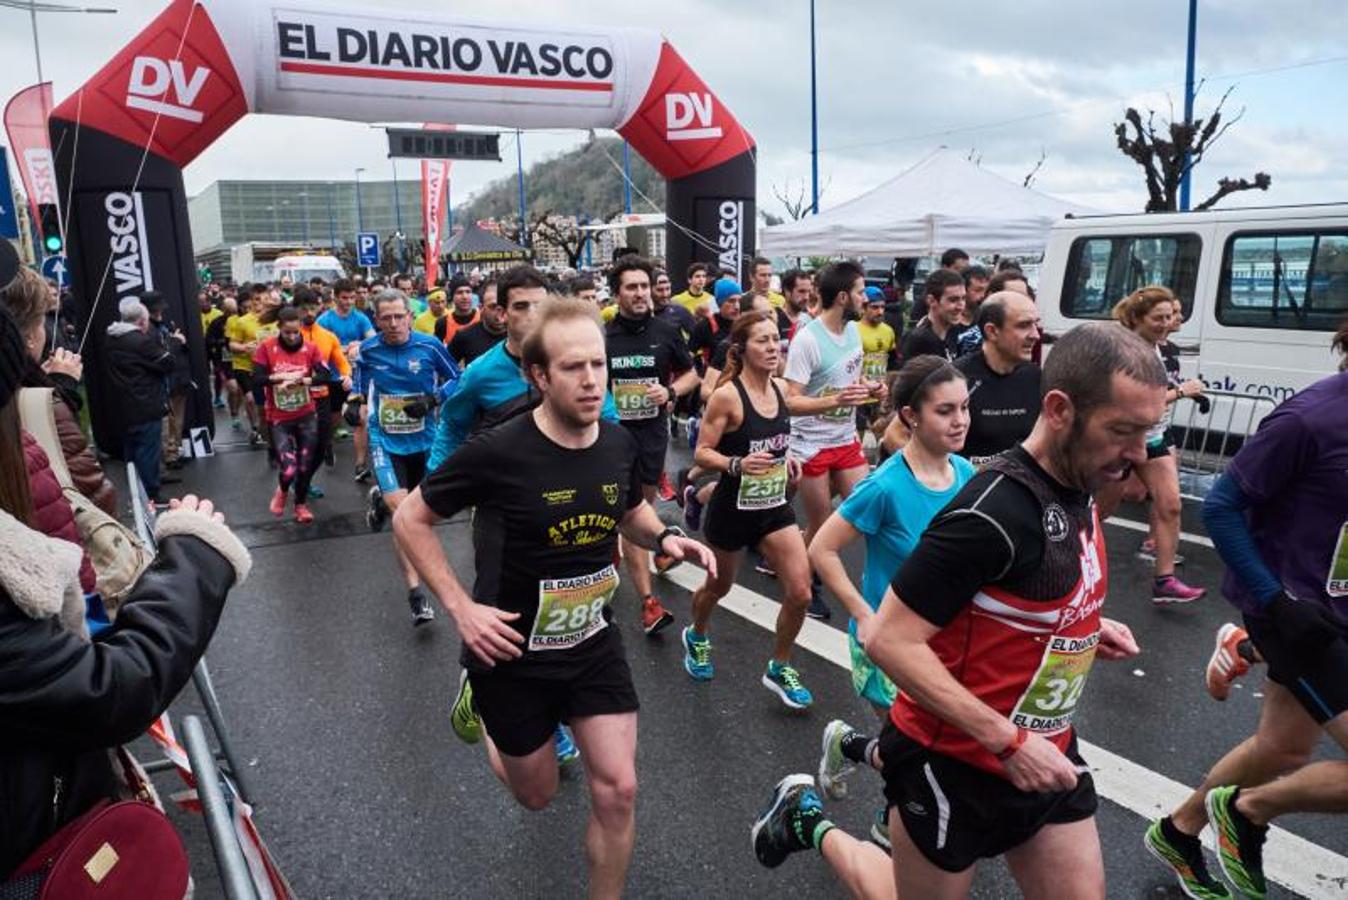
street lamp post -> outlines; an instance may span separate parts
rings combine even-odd
[[[358,167],[354,169],[355,175],[355,194],[357,210],[357,228],[358,232],[363,232],[363,213],[361,195],[361,189],[360,174],[366,170],[362,167]]]
[[[624,140],[623,145],[624,201],[624,205],[625,213],[632,214],[632,200],[630,154],[630,146],[628,141]]]
[[[1190,0],[1188,20],[1186,66],[1185,96],[1184,113],[1186,126],[1191,126],[1193,121],[1194,82],[1195,72],[1197,0]],[[1179,207],[1181,211],[1190,211],[1190,192],[1191,174],[1189,170],[1190,155],[1186,147],[1183,164],[1184,170],[1180,186]]]
[[[810,68],[811,112],[811,155],[812,195],[811,214],[818,214],[819,187],[818,168],[818,128],[817,105],[816,50],[815,0],[810,0]]]
[[[393,190],[395,207],[396,233],[398,244],[399,267],[400,271],[406,269],[406,260],[405,237],[401,216],[400,193],[397,169],[397,159],[390,159],[393,176]]]
[[[526,199],[524,177],[522,162],[522,147],[521,130],[517,128],[516,133],[518,188],[521,244],[527,247],[531,244],[526,215]]]

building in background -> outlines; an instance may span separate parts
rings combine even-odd
[[[233,180],[214,182],[187,202],[194,250],[199,253],[217,247],[257,241],[293,243],[297,246],[329,248],[354,244],[357,231],[377,232],[382,244],[400,230],[409,242],[423,240],[420,178],[398,180],[395,203],[394,181],[362,180],[360,184],[360,220],[358,224],[356,181],[267,181]]]

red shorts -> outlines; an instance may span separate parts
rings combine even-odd
[[[803,463],[802,471],[803,477],[818,477],[833,471],[843,471],[868,465],[859,441],[854,441],[846,445],[822,450]]]

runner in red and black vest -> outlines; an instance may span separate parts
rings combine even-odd
[[[1098,801],[1089,769],[1078,753],[1073,721],[1094,659],[1126,659],[1139,651],[1127,626],[1102,617],[1107,581],[1104,536],[1092,496],[1100,486],[1126,478],[1132,466],[1145,460],[1145,433],[1164,414],[1165,373],[1152,348],[1104,322],[1075,328],[1058,343],[1044,366],[1042,412],[1024,443],[989,462],[932,522],[896,575],[878,613],[859,629],[858,638],[870,658],[901,688],[878,741],[852,731],[838,748],[841,757],[882,771],[893,851],[893,870],[881,851],[832,827],[806,776],[787,776],[754,831],[759,860],[773,866],[797,848],[818,847],[843,881],[871,896],[956,897],[967,895],[978,860],[1004,855],[1024,895],[1104,898],[1104,868],[1094,816]]]

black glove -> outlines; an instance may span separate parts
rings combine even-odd
[[[1282,592],[1266,605],[1264,615],[1291,649],[1298,653],[1313,656],[1335,640],[1341,638],[1348,639],[1348,625],[1319,601],[1301,601]]]
[[[416,399],[408,402],[404,405],[403,410],[404,414],[409,418],[415,420],[422,420],[436,405],[436,399],[434,395],[421,395]]]
[[[347,402],[343,407],[342,418],[347,425],[352,428],[358,428],[361,424],[360,410],[361,402],[360,398],[355,398]]]

